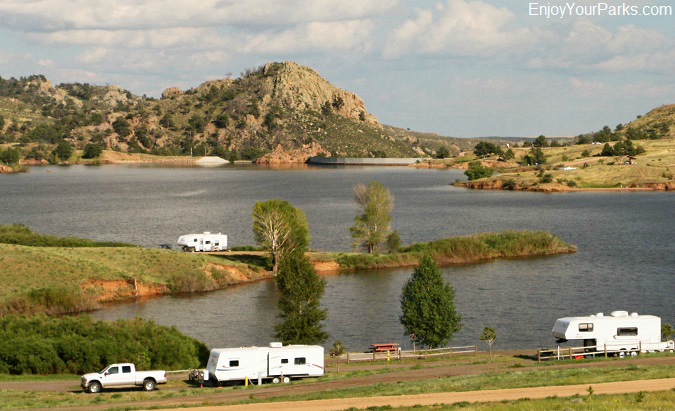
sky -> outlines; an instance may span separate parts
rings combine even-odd
[[[290,60],[312,67],[329,81],[362,97],[368,110],[384,124],[459,137],[498,136],[575,135],[630,121],[656,107],[675,102],[675,2],[671,1],[605,1],[443,0],[439,1],[375,0],[0,0],[0,76],[4,78],[44,73],[53,83],[70,82],[119,85],[135,93],[158,97],[166,87],[192,88],[207,80],[222,78],[268,62]]]

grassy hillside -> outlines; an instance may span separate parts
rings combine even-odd
[[[254,280],[266,277],[270,274],[259,266],[242,263],[225,257],[175,252],[166,250],[136,247],[68,246],[31,246],[0,243],[0,304],[0,316],[15,312],[41,312],[54,313],[73,312],[95,308],[99,302],[173,292],[188,292],[212,290],[229,284]]]
[[[189,90],[166,89],[161,99],[137,96],[116,86],[99,86],[77,83],[53,85],[43,76],[35,75],[18,79],[0,79],[0,115],[5,123],[0,129],[0,143],[23,143],[23,156],[32,159],[53,161],[52,152],[57,142],[66,140],[76,149],[83,149],[87,143],[122,152],[149,153],[160,155],[212,154],[233,159],[255,159],[281,145],[285,149],[306,149],[311,156],[320,153],[348,156],[374,156],[407,157],[433,154],[441,145],[450,148],[462,139],[449,140],[440,136],[410,131],[382,125],[366,109],[362,100],[353,93],[335,87],[310,68],[290,62],[268,64],[244,72],[240,77],[209,81]],[[75,158],[58,158],[62,161]]]
[[[573,189],[593,189],[639,187],[659,189],[671,189],[675,183],[673,176],[675,172],[675,139],[668,138],[656,140],[646,140],[634,141],[634,145],[643,147],[645,152],[636,156],[632,164],[626,164],[628,158],[624,156],[601,156],[604,145],[583,144],[564,147],[550,147],[542,148],[547,162],[541,166],[523,166],[513,162],[508,166],[499,167],[501,163],[493,159],[481,160],[487,165],[495,167],[500,173],[490,177],[459,184],[475,188],[520,189],[541,191],[561,191]],[[530,152],[529,148],[514,148],[515,161],[521,160]],[[545,181],[545,175],[550,175],[550,182]],[[612,147],[617,142],[609,142]]]

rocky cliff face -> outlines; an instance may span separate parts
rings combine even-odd
[[[355,94],[336,87],[327,81],[311,68],[301,66],[294,62],[284,62],[282,63],[268,63],[263,67],[262,72],[267,77],[264,82],[266,89],[272,91],[267,95],[268,101],[276,100],[286,108],[292,110],[304,110],[308,109],[318,111],[332,109],[337,114],[349,119],[364,121],[373,124],[379,124],[376,118],[366,111],[364,101]]]
[[[18,100],[11,104],[16,115],[5,116],[6,131],[0,137],[5,142],[29,141],[54,144],[64,138],[78,149],[89,143],[95,143],[120,152],[149,153],[164,155],[216,155],[230,159],[259,159],[266,163],[295,162],[320,153],[339,156],[370,157],[405,157],[430,156],[441,146],[457,151],[452,145],[459,141],[382,125],[367,111],[364,101],[355,94],[334,86],[312,69],[293,62],[267,63],[256,69],[246,71],[241,77],[207,81],[192,89],[183,90],[173,87],[164,90],[161,99],[139,97],[117,86],[98,86],[76,83],[55,86],[42,76],[34,76],[24,79],[0,80],[0,101]]]

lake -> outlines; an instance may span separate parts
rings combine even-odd
[[[665,322],[675,322],[675,248],[673,244],[675,208],[674,193],[654,192],[584,192],[553,194],[503,191],[478,191],[450,186],[451,181],[464,178],[461,170],[433,170],[402,167],[296,167],[277,169],[255,166],[229,166],[216,168],[117,165],[32,167],[30,172],[0,177],[0,224],[22,223],[41,233],[109,241],[123,241],[149,246],[175,242],[180,234],[205,231],[227,233],[230,245],[253,244],[250,215],[254,202],[274,198],[286,199],[306,212],[312,237],[311,248],[319,250],[350,250],[349,228],[357,211],[351,195],[352,184],[377,180],[388,186],[395,197],[393,223],[404,243],[504,229],[547,230],[578,246],[578,253],[544,258],[499,260],[486,263],[446,267],[442,272],[456,290],[456,307],[463,316],[464,328],[454,336],[453,345],[475,344],[484,326],[496,327],[498,338],[494,348],[530,348],[555,345],[550,331],[557,317],[623,310],[661,316]],[[273,281],[265,281],[202,294],[170,296],[112,305],[93,314],[96,318],[110,319],[140,316],[176,327],[213,347],[265,344],[272,340],[277,295]],[[327,345],[340,338],[350,350],[364,350],[372,342],[397,342],[410,347],[398,321],[400,289],[413,270],[399,269],[329,275],[323,304],[329,312],[325,328],[331,335]]]

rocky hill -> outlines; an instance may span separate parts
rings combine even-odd
[[[117,86],[97,86],[80,83],[53,85],[41,74],[19,79],[0,79],[0,143],[23,143],[25,154],[38,160],[50,153],[55,144],[65,140],[75,148],[82,148],[89,143],[120,152],[145,153],[164,155],[217,155],[232,159],[261,159],[268,162],[296,160],[315,155],[374,157],[419,157],[433,155],[442,145],[452,153],[476,144],[473,140],[448,138],[433,134],[419,133],[380,124],[357,95],[334,86],[312,69],[292,62],[272,63],[242,73],[241,77],[209,81],[189,90],[170,88],[164,91],[160,99],[135,95]]]

